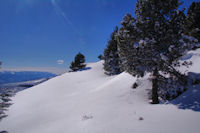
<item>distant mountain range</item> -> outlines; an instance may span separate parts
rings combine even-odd
[[[27,71],[9,71],[1,71],[0,74],[0,92],[1,92],[5,90],[11,89],[15,91],[15,92],[31,87],[47,80],[58,75],[47,72],[43,72]]]
[[[56,76],[55,74],[50,73],[46,72],[42,72],[28,71],[14,72],[16,71],[3,71],[1,72],[0,73],[0,85],[11,83],[22,82],[33,80],[36,80],[44,78],[50,78]]]

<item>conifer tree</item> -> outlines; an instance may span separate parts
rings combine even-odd
[[[190,6],[187,12],[187,16],[185,24],[185,31],[184,31],[186,35],[189,35],[195,37],[200,43],[200,2],[193,2]]]
[[[85,68],[86,64],[85,63],[85,56],[79,52],[75,57],[74,61],[72,62],[71,63],[70,69],[74,71],[75,71]]]
[[[126,71],[135,76],[144,76],[145,72],[149,72],[152,73],[152,103],[154,104],[159,103],[158,96],[159,83],[163,73],[168,74],[172,77],[178,79],[177,81],[184,85],[186,84],[185,76],[176,70],[175,67],[180,66],[179,58],[188,50],[194,47],[196,43],[194,38],[183,35],[183,31],[182,26],[185,20],[185,16],[183,11],[178,10],[178,6],[181,4],[179,0],[167,0],[169,1],[161,0],[138,0],[135,11],[137,17],[135,20],[129,13],[124,17],[121,23],[122,27],[119,32],[117,37],[119,49],[119,54],[122,59],[122,63]]]
[[[106,74],[111,75],[119,74],[121,72],[120,65],[120,61],[118,53],[117,42],[115,38],[115,36],[118,31],[118,27],[117,26],[112,34],[111,33],[110,40],[108,42],[107,47],[104,51],[104,69]]]
[[[101,55],[101,53],[98,57],[99,60],[104,60],[104,56]]]

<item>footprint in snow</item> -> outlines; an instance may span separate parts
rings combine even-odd
[[[138,121],[139,119],[140,121],[145,119],[143,117],[139,117]]]
[[[82,121],[88,120],[93,118],[93,116],[91,115],[85,115],[83,116],[82,117]]]

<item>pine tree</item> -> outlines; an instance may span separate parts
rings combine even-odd
[[[70,68],[72,71],[77,71],[78,69],[78,67],[76,67],[74,62],[72,60]]]
[[[121,72],[120,65],[120,59],[118,53],[117,42],[115,38],[115,36],[118,31],[118,27],[117,26],[112,34],[111,33],[110,40],[108,42],[107,47],[104,51],[104,69],[106,74],[111,75],[119,74]]]
[[[134,76],[144,76],[145,72],[149,72],[152,73],[152,103],[159,103],[158,96],[158,90],[160,86],[161,79],[163,79],[162,73],[167,74],[174,78],[178,79],[177,81],[184,85],[186,84],[185,76],[176,70],[175,67],[180,66],[179,58],[188,50],[192,49],[196,43],[194,38],[182,35],[183,31],[182,26],[185,20],[184,10],[180,11],[178,7],[181,3],[177,0],[167,0],[169,1],[161,0],[138,0],[135,11],[137,18],[135,19],[129,14],[126,15],[121,23],[122,27],[119,32],[117,37],[119,49],[119,54],[122,59],[122,63],[125,70]]]
[[[186,35],[189,35],[195,37],[200,43],[200,2],[193,2],[190,6],[187,13],[187,16],[185,24],[185,31],[184,31]]]
[[[75,57],[74,61],[72,62],[71,63],[70,69],[74,71],[76,71],[82,69],[86,67],[85,60],[85,56],[79,52]]]
[[[102,56],[101,54],[98,56],[99,60],[104,60],[104,56]]]
[[[136,20],[130,15],[132,14],[126,14],[126,15],[121,22],[122,28],[121,26],[120,30],[117,35],[116,39],[118,43],[118,51],[120,58],[121,62],[121,66],[123,70],[127,70],[126,71],[134,76],[136,76],[135,66],[134,68],[133,62],[136,63],[138,62],[137,58],[133,58],[137,56],[137,54],[138,53],[134,52],[134,43],[135,45],[137,41],[139,37],[139,36],[135,23]]]

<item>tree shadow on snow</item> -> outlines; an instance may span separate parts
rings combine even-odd
[[[82,71],[89,70],[92,68],[90,67],[86,67],[77,71]]]
[[[170,102],[170,103],[175,105],[180,109],[189,109],[195,111],[200,112],[200,74],[193,73],[189,73],[189,77],[191,78],[191,83],[192,83],[184,93],[177,98],[171,101]]]

